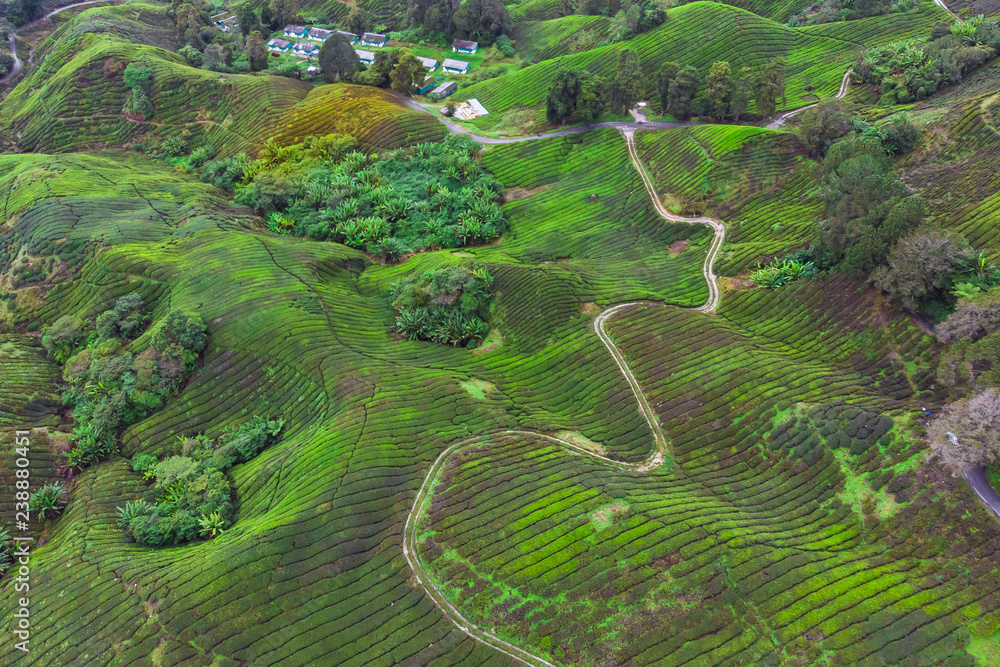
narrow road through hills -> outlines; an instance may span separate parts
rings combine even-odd
[[[20,27],[21,30],[32,27],[48,19],[57,14],[69,9],[80,6],[103,3],[112,3],[116,0],[86,0],[61,7],[43,16]],[[8,36],[9,40],[11,54],[14,59],[14,65],[8,74],[0,80],[0,85],[4,84],[20,72],[22,63],[16,52],[16,35],[13,30]]]
[[[993,513],[996,517],[1000,518],[1000,493],[997,492],[988,481],[985,468],[976,466],[968,468],[964,471],[963,476],[986,509]]]

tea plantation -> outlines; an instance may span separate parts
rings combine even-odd
[[[35,49],[0,99],[0,631],[15,638],[22,606],[30,608],[27,654],[13,640],[0,643],[0,665],[360,665],[994,666],[1000,651],[1000,518],[960,473],[1000,460],[999,263],[1000,66],[992,59],[921,100],[890,106],[881,90],[857,81],[831,102],[861,49],[899,40],[982,38],[931,1],[885,8],[879,15],[794,27],[785,21],[808,10],[802,2],[664,3],[662,23],[628,28],[629,6],[531,0],[509,5],[468,0],[443,31],[409,20],[431,10],[413,3],[247,3],[288,14],[278,22],[385,31],[395,43],[449,45],[453,36],[479,38],[485,68],[503,64],[507,72],[458,89],[452,100],[478,99],[490,113],[470,123],[440,122],[442,101],[421,97],[398,82],[403,59],[382,88],[370,83],[374,68],[327,79],[255,59],[256,38],[210,26],[207,16],[242,4],[133,0],[14,25]],[[622,95],[648,113],[673,93],[656,79],[671,60],[700,71],[690,123],[623,121],[611,108]],[[786,111],[821,102],[776,124],[751,101],[739,121],[711,116],[721,88],[738,96],[740,71],[760,87],[778,59],[784,68],[776,105]],[[581,108],[593,93],[603,115],[545,120],[554,79],[576,68]],[[392,255],[361,239],[300,232],[309,229],[397,225],[421,240]],[[469,229],[491,217],[506,221],[495,236],[440,243],[440,226]],[[20,591],[11,537],[30,536],[30,591]],[[87,426],[115,423],[102,451],[79,463]],[[31,519],[23,529],[17,514],[22,470],[30,471]],[[795,265],[794,277],[764,285],[755,272]],[[866,248],[878,266],[859,270],[851,248]],[[490,45],[501,32],[512,38],[515,57]],[[496,32],[468,22],[480,19],[503,11]],[[16,452],[15,431],[30,432],[30,452]],[[39,488],[62,487],[44,513]],[[638,57],[638,72],[621,74],[626,50]],[[723,59],[730,63],[735,82],[718,83]],[[508,122],[520,112],[533,130]],[[140,92],[153,110],[136,112]],[[906,81],[904,65],[885,78]]]

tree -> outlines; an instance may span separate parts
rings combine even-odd
[[[833,144],[852,129],[851,120],[843,110],[843,105],[839,99],[829,99],[821,102],[804,111],[801,116],[800,126],[803,140],[814,158],[824,156]]]
[[[971,397],[959,400],[947,406],[939,417],[932,422],[928,429],[928,434],[932,455],[938,458],[956,477],[971,466],[984,466],[1000,458],[1000,392],[995,388],[989,388]]]
[[[332,83],[340,78],[348,76],[360,67],[360,60],[348,37],[334,31],[321,46],[318,56],[318,64],[326,83]]]
[[[635,2],[627,9],[627,29],[633,34],[637,34],[639,30],[641,20],[643,17],[643,12],[639,2]]]
[[[902,238],[893,246],[888,258],[887,266],[879,267],[872,276],[874,284],[905,307],[916,310],[921,300],[943,289],[948,279],[954,275],[967,270],[974,260],[975,253],[964,238],[957,233],[931,227],[924,227]]]
[[[732,80],[731,89],[731,96],[729,110],[735,122],[739,122],[741,116],[745,113],[753,94],[754,82],[753,70],[749,67],[744,66],[740,68]]]
[[[397,63],[390,75],[391,87],[398,92],[406,94],[410,94],[413,90],[415,86],[421,82],[425,75],[425,69],[422,62],[414,55],[407,50],[401,50]]]
[[[977,340],[982,337],[1000,331],[1000,287],[996,287],[986,292],[982,292],[970,298],[960,299],[956,310],[942,323],[936,327],[935,332],[939,339],[946,343],[951,343],[963,338]]]
[[[511,26],[510,17],[508,11],[501,0],[467,0],[454,11],[453,20],[457,31],[467,37],[472,37],[487,44],[492,42],[495,37],[509,30]]]
[[[758,112],[768,118],[776,112],[776,100],[780,97],[784,103],[785,97],[785,63],[779,60],[766,65],[758,78],[755,96]]]
[[[699,72],[692,66],[688,65],[679,70],[673,81],[669,84],[667,106],[667,112],[678,119],[685,120],[690,117],[692,109],[692,100],[697,92],[700,81]]]
[[[618,67],[609,87],[609,101],[611,108],[615,113],[622,114],[633,108],[638,101],[642,93],[642,76],[637,57],[633,51],[626,49],[619,54]]]
[[[892,155],[901,155],[910,152],[919,138],[919,130],[909,119],[907,114],[903,113],[894,117],[892,122],[886,130],[884,144],[888,153]]]
[[[722,120],[728,116],[731,92],[730,85],[731,68],[727,61],[717,61],[711,66],[707,82],[707,88],[705,98],[707,112],[714,120]]]
[[[226,53],[222,46],[215,44],[211,44],[206,47],[203,56],[202,68],[211,71],[224,71],[227,65]]]
[[[257,15],[253,8],[249,3],[245,3],[238,8],[236,14],[240,29],[244,36],[249,36],[251,32],[260,30],[261,28]]]
[[[546,116],[549,123],[556,124],[562,124],[572,117],[582,112],[585,116],[585,121],[594,119],[599,111],[597,103],[597,95],[592,77],[586,70],[578,69],[563,69],[558,72],[555,79],[549,89],[546,101]]]
[[[255,30],[249,36],[247,42],[247,52],[250,65],[252,71],[260,71],[267,68],[267,61],[269,53],[262,35],[259,31]]]
[[[680,69],[679,63],[674,62],[666,62],[657,74],[655,81],[655,85],[660,105],[661,114],[666,114],[668,105],[669,87],[676,77]]]
[[[576,103],[582,89],[582,70],[568,69],[562,69],[557,74],[549,89],[546,100],[546,117],[549,123],[555,125],[564,123],[576,112]]]
[[[361,11],[357,7],[353,7],[347,19],[347,27],[350,32],[360,35],[364,32],[366,24],[365,18]]]
[[[818,241],[830,264],[840,264],[847,272],[857,275],[865,275],[884,262],[891,246],[898,239],[919,225],[927,211],[919,197],[910,195],[904,183],[888,172],[891,164],[878,138],[851,136],[832,145],[821,167],[824,180],[820,196],[826,203],[825,218],[818,227]]]

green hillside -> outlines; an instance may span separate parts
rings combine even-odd
[[[484,71],[500,63],[508,73],[459,89],[450,101],[478,98],[490,114],[463,126],[441,120],[442,101],[402,94],[425,70],[404,58],[382,83],[377,68],[345,74],[334,84],[278,75],[260,44],[203,31],[233,53],[203,70],[177,37],[174,6],[134,0],[30,27],[37,50],[0,106],[0,442],[0,633],[16,638],[22,606],[30,609],[30,653],[8,640],[0,646],[0,665],[183,667],[495,667],[524,664],[566,667],[995,667],[1000,650],[1000,524],[975,476],[1000,445],[1000,247],[1000,69],[991,22],[955,24],[932,2],[871,18],[798,28],[783,25],[802,1],[693,2],[668,9],[666,23],[627,41],[599,47],[615,16],[569,15],[553,0],[511,3],[509,26],[463,28],[501,5],[464,0],[451,33],[408,24],[406,3],[360,2],[367,22],[406,30],[392,39],[438,48],[457,36],[479,38]],[[786,63],[786,110],[832,98],[862,48],[913,38],[883,70],[882,88],[854,82],[846,96],[764,127],[743,109],[743,124],[595,122],[537,136],[482,139],[466,130],[525,131],[517,115],[542,117],[550,84],[562,67],[615,76],[622,49],[636,51],[640,69],[581,90],[608,103],[633,83],[657,111],[654,76],[670,60],[697,67],[706,97],[710,66]],[[952,60],[928,97],[888,107],[886,90],[937,70],[912,66],[922,56]],[[150,68],[149,115],[124,111],[133,63]],[[300,3],[302,23],[341,21],[354,5],[318,0]],[[30,591],[22,591],[9,537],[30,537]],[[531,66],[486,45],[502,29]],[[56,483],[66,490],[47,511],[39,489]],[[447,328],[471,312],[474,334],[452,335]],[[31,450],[19,453],[13,435],[27,431]],[[763,281],[760,265],[790,280]]]
[[[696,66],[702,74],[702,87],[711,63],[726,59],[734,66],[756,66],[779,57],[786,62],[787,98],[780,108],[795,108],[807,103],[835,95],[848,66],[863,44],[882,43],[929,32],[931,25],[943,18],[944,12],[931,3],[924,3],[909,12],[800,29],[792,29],[740,9],[709,2],[694,2],[668,11],[664,25],[631,40],[545,61],[496,79],[492,79],[460,90],[458,94],[462,99],[476,98],[490,110],[492,116],[476,122],[495,123],[500,113],[514,106],[538,107],[543,104],[546,91],[560,68],[585,68],[595,74],[606,75],[615,68],[620,50],[631,49],[637,53],[645,81],[650,82],[664,62],[673,61]],[[652,96],[652,85],[647,83],[644,94]]]

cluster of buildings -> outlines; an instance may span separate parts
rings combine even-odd
[[[283,30],[283,38],[272,38],[268,43],[269,50],[275,53],[288,53],[305,58],[317,58],[321,44],[335,33],[345,36],[351,43],[359,46],[379,48],[385,46],[388,42],[387,35],[367,32],[360,36],[350,32],[295,25],[287,25]],[[418,89],[419,94],[433,93],[443,97],[451,94],[458,88],[454,82],[446,82],[434,88],[434,77],[426,76],[423,83]],[[445,73],[461,75],[468,72],[470,64],[462,60],[447,58],[441,64]],[[478,51],[478,42],[454,39],[451,52],[473,55]],[[355,48],[361,63],[368,65],[374,64],[375,53],[365,49]],[[435,72],[440,62],[433,58],[417,56],[428,72]],[[227,25],[235,26],[234,18],[226,13],[220,21],[212,20],[225,29],[222,21],[231,21]]]

